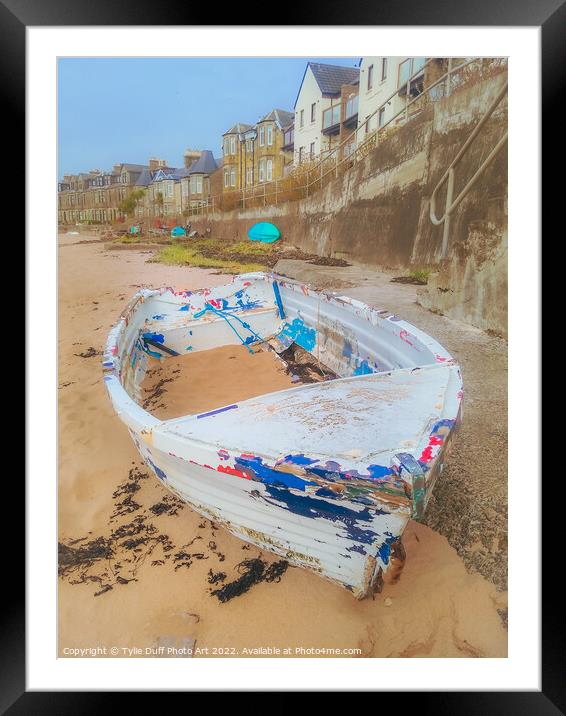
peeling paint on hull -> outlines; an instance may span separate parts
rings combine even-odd
[[[114,408],[128,427],[141,456],[164,484],[198,512],[220,524],[236,536],[339,583],[360,598],[381,587],[408,519],[421,518],[443,462],[449,440],[460,416],[462,387],[459,369],[452,357],[433,339],[387,311],[373,309],[353,299],[321,291],[275,276],[257,273],[236,277],[232,283],[210,290],[174,293],[171,289],[144,290],[135,295],[109,336],[103,362],[106,383]],[[236,342],[249,346],[286,345],[294,341],[341,377],[333,381],[299,386],[202,413],[161,422],[139,406],[139,387],[146,371],[148,350],[142,337],[159,335],[155,344],[183,353],[189,337],[193,352]]]

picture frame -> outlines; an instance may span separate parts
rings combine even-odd
[[[0,0],[0,55],[0,92],[12,129],[10,148],[13,165],[22,168],[21,146],[25,144],[26,76],[26,28],[46,26],[101,25],[205,25],[208,19],[202,9],[188,9],[185,4],[173,2],[164,7],[158,4],[140,1],[116,4],[100,0],[96,3],[77,0]],[[544,113],[544,128],[550,133],[559,118],[557,109],[562,87],[564,48],[563,36],[566,23],[566,12],[561,2],[548,0],[534,4],[507,1],[496,3],[480,0],[468,6],[461,4],[448,7],[437,0],[425,5],[412,0],[400,6],[372,7],[358,6],[339,11],[324,9],[324,25],[416,25],[535,26],[541,29],[542,64],[542,109]],[[542,495],[548,513],[543,527],[545,575],[541,621],[542,631],[541,692],[496,692],[405,693],[418,707],[439,714],[533,713],[549,715],[566,711],[565,655],[562,609],[556,602],[560,597],[558,585],[549,581],[559,570],[551,568],[551,564],[561,564],[557,549],[560,542],[552,539],[551,534],[556,519],[550,511],[550,500],[554,500],[548,488]],[[106,704],[106,694],[101,692],[32,692],[26,690],[26,642],[25,593],[22,580],[12,577],[7,606],[2,611],[2,665],[0,669],[0,705],[3,713],[15,714],[42,713],[70,713],[98,711]],[[23,576],[24,556],[14,546],[9,555],[11,575]],[[552,193],[558,189],[547,184],[542,213],[547,221],[558,205]],[[319,24],[321,15],[315,12],[315,5],[303,10],[303,22],[308,25]],[[21,501],[25,505],[24,482],[11,484]],[[396,694],[379,693],[380,704],[393,698],[398,702]],[[551,149],[549,140],[544,147],[548,164],[556,145]],[[18,198],[23,203],[21,215],[25,215],[24,196]],[[529,574],[524,579],[537,579],[539,575]],[[538,477],[538,464],[532,479]],[[20,551],[25,542],[20,538]]]

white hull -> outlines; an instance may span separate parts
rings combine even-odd
[[[167,290],[138,293],[110,335],[104,360],[107,386],[115,408],[125,422],[144,460],[167,487],[199,512],[241,538],[345,586],[360,598],[371,592],[391,568],[391,556],[409,518],[421,518],[443,460],[450,435],[459,416],[462,393],[459,369],[449,354],[429,336],[391,314],[262,273],[236,277],[233,284],[210,291],[175,294]],[[148,347],[139,336],[154,336],[176,350],[202,350],[247,338],[246,322],[252,335],[299,343],[342,378],[281,391],[201,414],[159,421],[137,405]],[[274,294],[274,279],[280,291]]]

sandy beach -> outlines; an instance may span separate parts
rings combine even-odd
[[[506,610],[506,595],[478,573],[472,574],[444,536],[423,525],[411,521],[403,537],[408,559],[399,582],[386,585],[376,597],[357,602],[349,592],[300,568],[269,569],[281,559],[242,542],[185,506],[169,493],[142,462],[125,426],[113,412],[102,378],[101,354],[110,327],[114,325],[125,302],[140,286],[171,286],[177,289],[193,289],[225,283],[230,277],[202,269],[166,266],[147,262],[152,252],[107,250],[94,236],[59,234],[59,323],[58,327],[59,467],[58,531],[64,569],[59,581],[59,656],[77,656],[76,650],[90,647],[119,648],[112,656],[168,656],[167,647],[196,649],[195,657],[271,656],[438,657],[506,657],[508,635],[499,612]],[[255,567],[264,576],[245,593],[222,602],[220,588]],[[290,377],[282,373],[274,376],[267,365],[259,392],[275,378],[279,387],[289,385]],[[214,403],[214,382],[205,383],[205,364],[201,359],[199,385]]]

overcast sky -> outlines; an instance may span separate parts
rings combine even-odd
[[[183,166],[183,151],[187,148],[211,149],[216,157],[221,156],[221,135],[238,121],[252,124],[275,107],[292,111],[304,72],[307,60],[350,66],[357,65],[359,58],[62,58],[58,63],[58,175],[96,169],[111,169],[113,164],[123,162],[146,164],[150,156],[166,159],[169,166]]]

